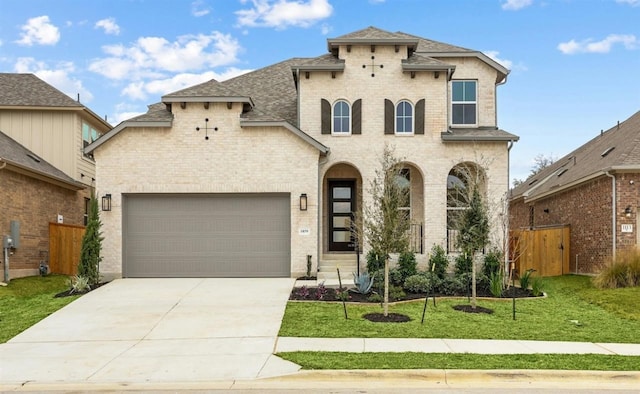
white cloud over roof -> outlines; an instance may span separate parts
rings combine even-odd
[[[15,42],[19,44],[28,46],[37,45],[55,45],[60,39],[60,33],[58,27],[57,27],[51,23],[48,16],[44,15],[28,19],[27,23],[20,27],[22,31],[20,34],[21,38]]]
[[[333,8],[327,0],[292,1],[284,0],[271,1],[269,0],[251,0],[252,8],[236,11],[239,26],[260,27],[273,27],[279,29],[284,29],[290,26],[305,27],[311,26],[318,21],[328,17],[333,13]]]
[[[82,81],[71,77],[75,70],[75,65],[71,62],[61,62],[52,67],[41,61],[37,61],[33,58],[29,57],[23,57],[18,59],[14,67],[16,73],[30,73],[34,74],[49,84],[55,87],[67,95],[75,100],[79,94],[81,103],[87,103],[92,101],[94,96],[88,89],[84,87]]]

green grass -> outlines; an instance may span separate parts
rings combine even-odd
[[[351,353],[329,352],[289,352],[277,354],[282,358],[301,365],[303,369],[452,369],[536,369],[577,370],[620,371],[637,371],[640,364],[640,357],[591,354],[578,354],[574,355],[554,354],[487,355],[473,354],[415,353]]]
[[[597,290],[591,284],[590,278],[579,276],[546,278],[547,298],[516,300],[516,320],[512,319],[512,300],[479,300],[478,305],[495,310],[493,314],[469,314],[453,310],[451,306],[467,303],[467,299],[438,299],[436,308],[429,304],[424,324],[420,323],[423,307],[423,301],[397,304],[390,307],[390,312],[406,314],[413,320],[406,323],[372,323],[362,317],[365,313],[382,311],[380,305],[349,304],[347,308],[349,319],[345,320],[342,304],[321,302],[288,302],[279,336],[300,337],[431,338],[492,339],[506,339],[595,342],[640,343],[640,319],[638,315],[637,301],[640,297],[640,288],[609,290]]]
[[[45,277],[38,276],[14,279],[5,287],[0,287],[0,343],[4,343],[13,337],[74,300],[79,296],[54,298],[54,295],[68,289],[66,282],[68,276],[56,275],[49,275]]]

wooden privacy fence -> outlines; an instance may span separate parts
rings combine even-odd
[[[533,229],[524,229],[511,231],[510,238],[510,260],[514,262],[518,275],[530,269],[536,270],[536,274],[542,276],[557,276],[570,273],[569,270],[570,252],[569,248],[570,240],[570,226],[562,226]]]
[[[77,266],[80,258],[82,239],[85,231],[85,227],[81,226],[70,225],[54,223],[49,223],[49,269],[51,273],[70,275],[77,275]]]

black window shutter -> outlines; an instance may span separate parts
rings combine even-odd
[[[362,101],[363,100],[359,99],[353,103],[352,108],[352,134],[361,134],[361,111]]]
[[[385,98],[385,107],[384,109],[385,113],[384,130],[384,134],[394,134],[395,112],[394,104],[389,100]]]
[[[325,99],[321,99],[321,134],[331,134],[331,106],[329,102]]]
[[[425,127],[425,99],[420,99],[417,103],[415,107],[415,133],[413,134],[419,135],[423,135]]]

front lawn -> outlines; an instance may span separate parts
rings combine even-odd
[[[55,295],[67,289],[67,276],[61,275],[49,275],[44,277],[38,276],[14,279],[5,287],[0,287],[0,343],[4,343],[13,337],[74,300],[79,296],[55,298]]]
[[[390,307],[390,312],[409,315],[412,320],[406,323],[374,323],[362,318],[365,313],[382,311],[380,305],[347,304],[349,319],[345,320],[342,303],[312,302],[288,302],[279,336],[299,337],[424,338],[497,339],[597,342],[640,343],[640,319],[636,301],[640,298],[640,288],[617,290],[595,290],[590,283],[590,278],[581,276],[564,276],[546,279],[547,298],[521,299],[516,300],[516,320],[512,319],[512,300],[479,300],[478,305],[495,310],[493,314],[471,314],[453,310],[454,305],[467,303],[467,299],[438,299],[436,308],[429,302],[424,325],[420,323],[423,307],[423,301],[396,304]]]

